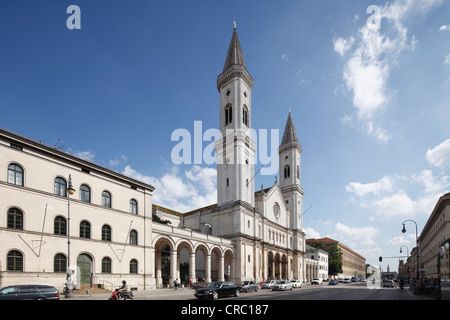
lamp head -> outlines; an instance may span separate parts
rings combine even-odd
[[[68,183],[67,192],[70,194],[68,195],[73,195],[75,191],[75,190],[72,185],[71,179],[71,175],[69,175],[69,179]]]
[[[405,225],[403,222],[403,228],[402,231],[401,229],[402,233],[406,233]]]

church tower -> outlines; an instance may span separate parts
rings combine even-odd
[[[220,94],[220,123],[221,139],[216,142],[217,172],[218,206],[238,201],[246,202],[253,207],[255,203],[254,198],[254,157],[256,149],[256,145],[251,139],[251,96],[253,85],[253,79],[247,70],[235,26],[222,72],[217,79],[217,88]]]
[[[290,228],[294,230],[302,230],[302,217],[303,195],[304,191],[301,187],[301,159],[302,147],[299,142],[296,133],[291,116],[290,111],[289,113],[287,121],[281,144],[279,147],[280,185],[286,205],[291,215],[290,224]]]

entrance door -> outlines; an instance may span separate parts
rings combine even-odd
[[[90,284],[90,275],[91,271],[92,259],[89,255],[85,254],[80,254],[77,260],[77,265],[79,269],[80,273],[80,283],[83,284]]]

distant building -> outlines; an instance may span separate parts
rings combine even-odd
[[[353,277],[351,276],[360,277],[365,277],[366,272],[365,269],[366,259],[355,251],[338,241],[325,237],[326,238],[314,239],[306,239],[306,244],[310,244],[314,242],[323,242],[327,249],[335,244],[341,249],[342,253],[343,265],[342,267],[343,271],[339,276],[344,276]]]
[[[308,245],[306,245],[306,281],[309,282],[314,278],[321,278],[322,280],[326,280],[329,278],[328,269],[328,252]]]

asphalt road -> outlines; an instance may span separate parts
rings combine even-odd
[[[218,299],[220,300],[299,300],[431,300],[431,298],[426,296],[414,296],[406,289],[402,291],[398,288],[387,288],[371,289],[364,283],[353,283],[349,284],[340,284],[337,286],[330,286],[326,284],[320,285],[305,285],[301,288],[297,288],[290,291],[274,291],[266,289],[261,289],[257,292],[241,293],[239,297],[226,297]],[[185,289],[183,292],[167,290],[164,294],[155,295],[153,292],[148,294],[144,292],[135,294],[135,300],[197,300],[192,289]]]

